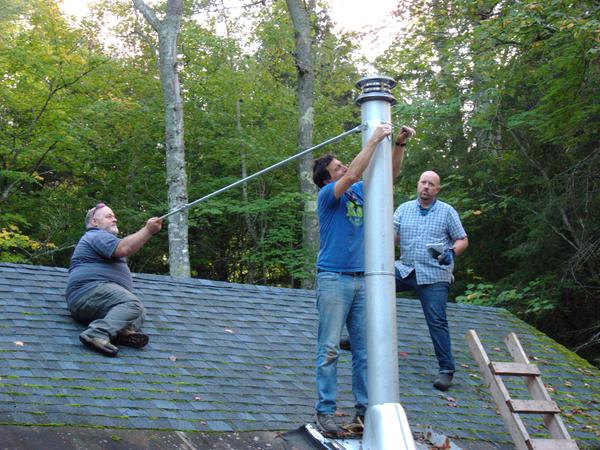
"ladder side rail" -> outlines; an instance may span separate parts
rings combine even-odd
[[[512,412],[509,407],[510,396],[502,380],[499,376],[492,373],[490,361],[474,329],[467,332],[466,338],[471,352],[485,378],[486,383],[491,392],[499,411],[518,450],[531,450],[531,447],[529,435],[519,415]]]
[[[571,439],[569,433],[560,416],[555,413],[543,414],[543,422],[553,438],[562,439]],[[530,361],[521,344],[516,334],[512,332],[506,336],[505,341],[510,354],[516,362],[521,363],[530,364]],[[535,400],[544,400],[549,402],[553,402],[540,377],[534,376],[525,376],[524,379],[530,393]]]

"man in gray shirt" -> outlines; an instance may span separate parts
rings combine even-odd
[[[66,300],[72,316],[75,320],[87,324],[88,328],[79,335],[80,341],[86,346],[107,356],[117,356],[119,344],[140,348],[146,345],[149,340],[148,336],[140,331],[144,319],[145,311],[142,303],[132,292],[132,277],[125,258],[137,252],[152,236],[160,231],[162,226],[161,218],[150,218],[142,229],[122,239],[118,238],[117,220],[112,210],[102,202],[87,212],[85,219],[86,232],[79,241],[72,256],[66,293]]]

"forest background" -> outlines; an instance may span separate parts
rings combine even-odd
[[[458,258],[451,298],[457,302],[504,307],[600,366],[600,3],[590,0],[399,0],[392,14],[392,43],[368,70],[396,78],[394,124],[411,124],[419,134],[409,144],[403,171],[395,187],[395,205],[415,197],[417,176],[426,169],[436,170],[443,177],[440,198],[456,207],[470,238],[469,250]],[[82,234],[84,212],[100,201],[110,204],[117,214],[124,235],[139,229],[148,218],[168,212],[163,101],[157,61],[157,36],[128,0],[99,0],[82,22],[69,19],[54,0],[0,0],[0,261],[68,267],[72,248]],[[187,187],[190,201],[297,153],[298,108],[294,28],[284,0],[241,1],[235,11],[221,0],[189,0],[184,3],[177,53],[184,110]],[[296,165],[287,165],[189,210],[190,269],[193,277],[298,288],[313,278],[314,253],[303,245],[301,180]],[[314,143],[336,136],[361,122],[354,86],[369,66],[356,50],[375,30],[335,32],[326,0],[321,1],[311,15],[311,39],[314,74]],[[161,233],[128,261],[133,272],[170,273],[167,234]],[[348,163],[360,148],[360,135],[354,135],[317,153],[331,152]]]

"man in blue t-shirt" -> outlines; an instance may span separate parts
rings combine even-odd
[[[437,389],[445,392],[451,385],[455,367],[446,312],[449,288],[453,280],[454,257],[462,254],[468,248],[468,239],[457,212],[452,206],[437,199],[440,188],[440,177],[434,171],[426,171],[420,176],[417,186],[417,199],[401,204],[394,213],[394,225],[396,237],[400,247],[400,257],[396,262],[396,291],[414,290],[419,297],[431,337],[439,368],[439,375],[432,385]]]
[[[356,411],[354,422],[362,425],[368,402],[366,373],[367,368],[365,300],[364,261],[363,182],[359,180],[366,169],[380,141],[392,133],[391,124],[382,124],[375,129],[370,139],[348,168],[332,155],[326,155],[313,161],[313,180],[320,190],[318,196],[318,215],[320,227],[320,248],[317,261],[316,295],[319,318],[316,379],[318,399],[316,403],[316,422],[321,431],[328,434],[334,434],[340,431],[335,420],[337,380],[337,367],[340,337],[345,324],[348,330],[352,349],[352,385]],[[415,133],[410,127],[402,127],[393,150],[392,163],[394,177],[399,174],[404,152],[405,141]]]
[[[148,336],[140,331],[145,311],[142,303],[132,292],[132,278],[125,258],[137,252],[152,236],[160,231],[162,226],[161,218],[150,218],[142,229],[122,239],[118,238],[117,220],[112,210],[102,202],[88,211],[85,218],[86,232],[79,241],[72,256],[66,293],[67,304],[74,319],[89,326],[79,337],[81,342],[89,348],[109,356],[117,356],[119,344],[140,348],[146,345],[149,340]]]

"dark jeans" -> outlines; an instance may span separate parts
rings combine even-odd
[[[449,373],[451,374],[455,372],[455,363],[452,355],[451,344],[449,329],[446,313],[446,308],[448,297],[450,283],[446,282],[439,282],[431,284],[421,285],[417,284],[416,276],[414,270],[410,275],[403,279],[396,268],[396,292],[411,290],[415,291],[419,297],[428,327],[439,366],[440,373]]]

